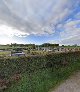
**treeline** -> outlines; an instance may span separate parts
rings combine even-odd
[[[29,46],[33,47],[33,48],[38,46],[42,47],[46,47],[53,46],[51,47],[59,46],[59,44],[55,44],[45,43],[40,45],[32,44],[22,44],[13,43],[5,45],[0,45],[1,46],[6,47],[4,46],[13,47],[19,47],[17,46],[22,47],[31,47]]]
[[[30,49],[34,50],[42,47],[51,47],[52,48],[60,46],[58,45],[60,44],[55,44],[45,43],[40,45],[32,44],[22,44],[12,43],[10,44],[4,45],[0,45],[0,50],[21,50],[19,51],[26,50],[32,50]]]
[[[40,46],[44,47],[53,46],[59,46],[59,44],[54,44],[48,43],[44,43],[40,45],[32,44],[23,44],[11,43],[10,47],[11,46],[22,46],[20,47],[27,46]],[[8,45],[9,45],[9,44],[8,43]]]

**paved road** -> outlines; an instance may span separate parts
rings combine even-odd
[[[71,78],[67,80],[63,83],[57,88],[53,91],[51,92],[80,92],[80,72],[77,73],[70,77]]]

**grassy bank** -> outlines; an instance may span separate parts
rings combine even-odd
[[[52,88],[53,88],[61,82],[66,79],[74,72],[78,70],[80,70],[80,52],[70,52],[72,53],[68,53],[54,54],[56,55],[52,54],[51,54],[43,56],[29,57],[13,58],[8,58],[0,59],[0,73],[2,77],[3,75],[5,79],[9,79],[10,77],[11,76],[15,74],[16,73],[20,73],[21,75],[21,80],[20,80],[17,82],[15,82],[11,83],[11,84],[8,88],[3,91],[6,92],[47,92]]]
[[[21,92],[47,92],[51,89],[58,85],[59,83],[60,85],[60,81],[61,82],[69,77],[74,71],[79,70],[80,70],[80,62],[76,62],[78,63],[75,63],[69,66],[64,69],[65,68],[61,68],[57,70],[47,69],[33,73],[32,72],[29,76],[27,73],[23,74],[21,82],[20,80],[18,84],[17,82],[15,86],[14,83],[9,89],[4,92],[18,92],[16,91]]]

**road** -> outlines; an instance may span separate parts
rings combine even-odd
[[[56,90],[50,92],[80,92],[80,72],[78,72],[73,75],[63,83],[59,86],[56,88],[54,89]]]

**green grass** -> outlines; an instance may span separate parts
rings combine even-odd
[[[8,56],[9,56],[11,52],[9,51],[0,51],[0,56],[5,56],[3,57]]]
[[[80,61],[77,61],[73,63],[71,62],[69,66],[65,67],[60,67],[59,69],[51,68],[39,70],[33,73],[28,74],[27,72],[23,74],[22,75],[22,79],[23,80],[19,81],[19,83],[14,84],[6,91],[4,92],[49,92],[49,90],[55,87],[60,84],[60,83],[68,78],[69,78],[70,75],[74,72],[78,70],[80,70]]]

